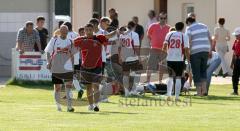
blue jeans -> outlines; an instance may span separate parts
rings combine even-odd
[[[219,58],[215,60],[211,63],[210,64],[207,69],[207,92],[208,94],[210,83],[211,83],[211,79],[214,71],[218,68],[221,63],[221,59],[219,56]]]
[[[190,57],[190,60],[191,64],[193,77],[194,83],[196,87],[201,87],[202,82],[206,82],[207,80],[207,68],[208,54],[210,53],[206,52],[202,52],[194,54],[193,53]]]

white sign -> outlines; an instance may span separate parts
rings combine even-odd
[[[50,72],[46,67],[47,62],[46,59],[45,55],[43,55],[38,52],[26,52],[23,54],[21,54],[13,49],[12,60],[13,61],[12,66],[13,64],[12,71],[12,76],[16,78],[18,80],[36,80],[50,81],[51,79],[51,74]]]

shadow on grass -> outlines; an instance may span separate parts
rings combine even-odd
[[[204,100],[217,101],[240,101],[240,97],[236,96],[219,96],[209,95],[211,96],[201,97],[193,97],[193,99],[200,99]]]
[[[101,111],[99,112],[72,112],[75,114],[79,114],[84,115],[85,114],[86,115],[93,114],[96,115],[94,114],[105,115],[120,114],[123,115],[136,115],[141,113],[136,113],[124,112],[110,111]]]
[[[11,79],[5,84],[8,85],[19,86],[23,88],[34,89],[40,89],[49,90],[53,90],[53,85],[51,81],[27,81],[21,80]]]

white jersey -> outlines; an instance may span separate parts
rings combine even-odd
[[[76,32],[70,31],[72,32],[68,32],[67,37],[67,38],[72,40],[73,42],[74,40],[75,39],[79,36]],[[78,53],[74,54],[74,65],[79,65],[80,53],[79,51]]]
[[[69,55],[66,53],[58,53],[58,50],[67,49],[72,51],[73,53],[73,48],[72,42],[69,38],[65,39],[64,40],[59,37],[55,38],[52,38],[47,45],[46,49],[45,47],[45,52],[51,54],[52,58],[52,65],[51,72],[54,73],[62,73],[71,72],[73,70],[73,66]]]
[[[173,31],[171,32],[169,32],[166,36],[164,44],[167,44],[168,45],[167,60],[168,61],[183,61],[184,57],[183,50],[185,48],[189,48],[189,41],[187,36],[181,32]]]
[[[123,62],[129,62],[138,60],[138,57],[135,50],[135,46],[140,46],[139,37],[137,33],[133,31],[127,31],[127,32],[121,35],[120,35],[121,51],[121,55]]]
[[[107,58],[106,54],[106,51],[107,47],[103,45],[102,46],[102,62],[106,62],[106,56]],[[96,33],[94,34],[97,35],[104,35],[108,33],[102,29],[98,29],[100,30]]]

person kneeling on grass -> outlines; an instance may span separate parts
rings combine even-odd
[[[175,92],[176,99],[178,102],[181,89],[181,78],[183,73],[184,67],[184,62],[183,60],[184,56],[183,52],[185,51],[185,54],[188,62],[190,61],[189,48],[189,44],[187,36],[184,34],[182,32],[184,28],[184,23],[180,22],[179,22],[175,24],[176,31],[172,31],[168,33],[165,39],[163,50],[163,51],[167,52],[167,65],[169,69],[169,79],[167,85],[167,92],[168,100],[172,100],[171,99],[173,84],[173,77],[176,77]]]
[[[75,42],[74,43],[75,47],[80,49],[81,51],[82,60],[81,69],[81,82],[83,82],[87,87],[87,96],[89,104],[89,108],[87,108],[91,111],[94,110],[95,112],[99,111],[99,107],[98,104],[100,95],[99,88],[99,83],[101,82],[102,66],[102,46],[108,44],[108,41],[105,35],[94,35],[94,28],[92,24],[87,24],[85,27],[85,35],[87,36],[79,37],[73,41]]]
[[[60,34],[62,34],[58,37],[55,37],[51,39],[46,48],[45,51],[47,54],[47,68],[51,71],[52,75],[52,81],[54,85],[54,96],[56,103],[58,111],[62,111],[60,104],[60,96],[61,84],[65,84],[66,95],[67,105],[67,111],[70,112],[74,112],[74,108],[72,106],[72,101],[70,93],[72,87],[73,75],[73,42],[69,39],[67,38],[68,28],[67,26],[63,25],[60,28]]]

